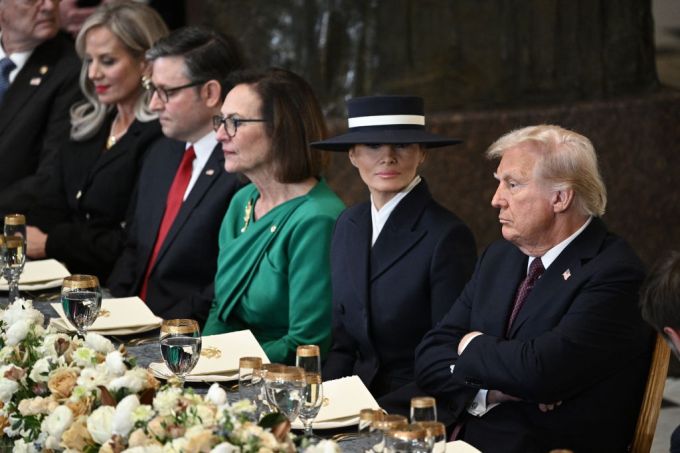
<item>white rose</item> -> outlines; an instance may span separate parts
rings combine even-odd
[[[132,415],[133,423],[140,422],[146,422],[152,418],[155,414],[151,406],[149,405],[140,405],[132,411]]]
[[[96,363],[96,351],[87,347],[80,347],[73,353],[73,362],[80,367],[90,367]]]
[[[37,360],[34,365],[28,377],[35,382],[46,382],[49,380],[50,364],[50,357],[44,357]]]
[[[73,423],[73,412],[66,406],[58,406],[55,410],[44,419],[41,426],[42,430],[48,433],[48,435],[57,439],[60,439],[63,432]]]
[[[95,442],[102,445],[110,439],[112,435],[112,425],[115,409],[110,406],[101,406],[93,412],[87,419],[87,429]]]
[[[144,389],[147,382],[147,371],[142,368],[136,368],[129,370],[123,375],[110,381],[107,385],[107,389],[111,391],[116,391],[122,388],[126,388],[132,393],[137,393]]]
[[[10,325],[9,329],[6,331],[7,345],[14,346],[18,344],[25,339],[31,327],[31,324],[28,320],[22,319],[16,321]]]
[[[214,382],[209,389],[206,395],[206,400],[212,403],[217,406],[223,406],[227,401],[227,394],[225,390],[220,386]]]
[[[109,340],[101,335],[92,332],[88,332],[85,338],[86,345],[98,352],[106,354],[115,350],[113,343]]]
[[[140,405],[139,398],[133,394],[125,397],[117,404],[113,419],[112,428],[113,434],[118,434],[124,437],[127,437],[134,426],[134,421],[132,415],[133,411]]]
[[[116,350],[111,352],[107,354],[105,364],[108,370],[110,375],[115,376],[121,376],[128,370],[124,362],[124,358],[121,352]]]
[[[15,381],[7,379],[3,377],[0,377],[0,401],[7,403],[9,402],[14,394],[19,388],[19,384]],[[3,371],[1,375],[4,375],[4,371]]]
[[[174,387],[172,387],[158,393],[155,397],[153,401],[153,406],[160,415],[167,415],[171,413],[174,409],[177,403],[177,401],[181,393],[181,389]]]
[[[227,442],[224,442],[217,445],[212,449],[210,453],[236,453],[240,451],[241,450],[237,447]]]
[[[76,382],[77,385],[82,387],[89,391],[94,390],[97,386],[101,385],[105,385],[109,379],[105,368],[99,366],[92,368],[86,368],[82,370]]]

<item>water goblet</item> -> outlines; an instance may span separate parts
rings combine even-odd
[[[238,388],[240,398],[252,401],[255,401],[258,395],[259,389],[259,374],[256,373],[262,368],[262,359],[259,357],[241,357],[239,360],[239,375]]]
[[[384,451],[387,453],[431,453],[432,447],[426,431],[423,427],[416,423],[389,430],[385,434]]]
[[[7,214],[4,218],[4,235],[9,236],[21,236],[25,241],[26,237],[26,220],[24,214]]]
[[[428,421],[426,422],[418,422],[417,424],[424,428],[426,430],[428,441],[430,444],[433,453],[445,453],[446,449],[446,428],[444,424],[440,422]]]
[[[160,332],[160,345],[161,355],[168,368],[176,377],[179,382],[179,386],[183,387],[186,377],[193,369],[198,361],[200,356],[202,343],[199,325],[197,321],[190,319],[172,319],[162,321]]]
[[[372,447],[372,450],[377,453],[381,453],[385,448],[385,440],[387,432],[394,430],[405,428],[408,424],[407,418],[403,416],[394,414],[386,415],[380,420],[373,420],[373,426],[377,434],[373,440],[376,441]]]
[[[283,369],[267,371],[265,375],[265,386],[268,402],[276,408],[292,422],[299,414],[305,394],[305,374],[303,369],[298,367],[288,366]]]
[[[303,402],[299,413],[299,417],[303,424],[304,428],[304,436],[310,440],[316,437],[313,433],[312,426],[313,421],[320,411],[323,401],[323,391],[321,375],[318,373],[305,373],[305,384],[306,384]]]
[[[76,328],[79,335],[84,338],[88,329],[95,321],[100,311],[102,295],[98,279],[96,276],[88,275],[79,275],[77,274],[64,278],[61,291],[61,299],[62,307],[67,318]]]
[[[268,401],[265,383],[265,376],[270,371],[281,371],[285,370],[286,366],[281,364],[271,363],[269,364],[263,364],[259,370],[253,370],[253,383],[256,388],[256,405],[257,417],[259,418],[274,411],[274,410]]]
[[[305,373],[321,373],[320,347],[316,345],[299,345],[296,350],[296,366],[304,369]]]
[[[410,419],[412,423],[430,421],[437,421],[436,400],[432,397],[422,396],[424,397],[415,397],[411,399],[410,410]]]

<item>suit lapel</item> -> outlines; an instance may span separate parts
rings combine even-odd
[[[432,198],[424,179],[404,197],[391,214],[371,250],[371,282],[386,271],[419,242],[428,233],[425,228],[417,229],[416,225],[423,211]]]
[[[519,329],[538,312],[548,309],[544,304],[552,304],[551,307],[556,307],[563,294],[569,294],[572,287],[580,284],[582,267],[596,255],[606,234],[606,229],[602,221],[597,218],[593,218],[590,224],[578,237],[574,239],[549,267],[536,284],[527,298],[514,323],[509,334],[510,338],[514,337]]]
[[[513,245],[509,245],[512,249],[512,253],[505,257],[502,263],[498,265],[498,269],[491,269],[494,274],[488,281],[493,281],[493,285],[488,285],[484,286],[483,300],[493,307],[487,311],[494,315],[482,318],[483,325],[479,326],[473,326],[473,330],[479,330],[492,335],[500,337],[504,337],[507,329],[507,324],[514,301],[515,295],[520,284],[526,275],[528,257]],[[502,275],[495,275],[496,271]],[[518,324],[516,320],[513,326]]]
[[[370,203],[366,203],[354,211],[354,215],[348,219],[348,230],[347,234],[348,242],[354,246],[344,250],[349,277],[350,281],[354,288],[361,306],[365,307],[368,314],[368,281],[369,275],[368,268],[370,248],[371,232],[371,224]]]
[[[30,100],[51,75],[55,60],[59,55],[54,52],[49,52],[50,42],[37,47],[17,76],[6,93],[3,101],[2,110],[0,117],[0,133],[2,133],[9,124],[11,124],[13,119],[24,106],[30,106]]]
[[[114,161],[122,157],[127,152],[136,147],[131,144],[137,140],[142,132],[142,124],[136,120],[130,125],[129,129],[121,138],[121,140],[108,150],[104,151],[105,143],[109,133],[111,124],[115,116],[115,111],[110,114],[108,122],[102,128],[102,145],[99,158],[91,170],[88,178],[88,182],[96,177],[97,173]]]
[[[160,261],[182,228],[193,211],[203,198],[210,188],[219,178],[221,174],[225,172],[224,167],[224,157],[220,143],[213,150],[208,160],[204,166],[196,182],[190,192],[188,197],[183,203],[166,237],[156,260],[156,264]]]

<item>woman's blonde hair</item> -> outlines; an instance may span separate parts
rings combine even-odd
[[[131,55],[139,60],[143,60],[145,53],[155,42],[169,33],[166,25],[163,20],[155,10],[144,4],[131,1],[124,1],[104,4],[86,19],[76,39],[76,50],[83,62],[80,74],[80,86],[86,100],[73,106],[70,113],[71,117],[71,139],[78,141],[83,141],[91,137],[98,132],[105,120],[107,113],[114,107],[101,104],[96,95],[93,84],[88,77],[88,63],[85,57],[86,36],[89,31],[98,27],[106,27],[113,35],[117,37]],[[149,121],[157,117],[148,107],[149,97],[143,90],[140,79],[140,94],[135,107],[135,117],[141,121]]]
[[[572,131],[553,125],[538,125],[515,130],[501,137],[489,147],[486,154],[489,159],[500,159],[506,150],[528,142],[534,144],[541,156],[535,171],[535,175],[548,183],[555,190],[570,188],[574,190],[576,207],[585,214],[597,217],[602,216],[605,211],[607,200],[606,188],[599,171],[597,157],[593,146],[590,140],[584,136]]]

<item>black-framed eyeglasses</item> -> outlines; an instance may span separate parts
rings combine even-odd
[[[207,82],[203,81],[199,81],[191,82],[187,84],[175,87],[165,88],[157,87],[150,81],[144,81],[144,88],[149,92],[151,97],[155,93],[157,93],[160,100],[164,103],[169,102],[170,96],[179,91],[184,89],[201,85]]]
[[[266,119],[245,119],[234,116],[224,117],[222,115],[218,115],[212,117],[213,128],[216,133],[219,130],[221,126],[224,126],[226,134],[231,138],[235,136],[239,126],[243,123],[254,122],[266,122]]]

